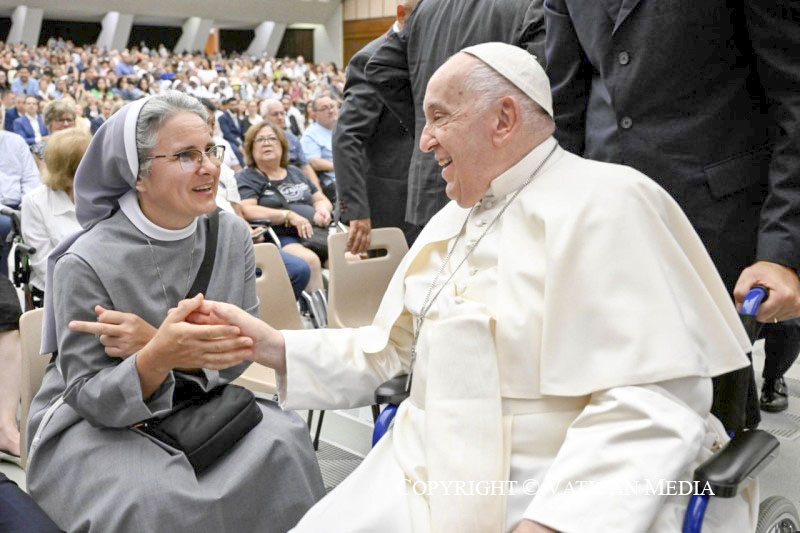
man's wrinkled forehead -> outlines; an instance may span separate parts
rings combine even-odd
[[[463,99],[466,88],[464,82],[467,74],[479,60],[467,54],[457,53],[440,66],[431,77],[427,86],[423,105],[426,110],[446,107],[458,104]]]

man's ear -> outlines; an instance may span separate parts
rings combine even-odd
[[[520,117],[520,109],[515,99],[509,95],[501,98],[496,108],[496,122],[493,133],[493,138],[495,145],[500,145],[505,143],[515,129],[517,128]]]
[[[407,15],[406,9],[404,5],[398,4],[396,7],[396,19],[400,26],[402,27],[406,19]]]

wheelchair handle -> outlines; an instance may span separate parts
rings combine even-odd
[[[25,254],[29,256],[33,256],[36,252],[36,248],[25,244],[23,243],[17,243],[16,248],[18,249]]]
[[[742,304],[740,315],[753,317],[757,315],[761,304],[766,301],[769,295],[768,289],[762,286],[754,286],[747,294]]]

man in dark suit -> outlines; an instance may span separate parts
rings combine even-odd
[[[234,153],[242,166],[245,167],[245,161],[241,152],[241,148],[243,136],[242,124],[238,116],[237,111],[238,101],[233,98],[228,98],[223,104],[223,111],[218,120],[219,125],[224,139],[228,141]]]
[[[14,128],[13,125],[15,120],[24,114],[24,109],[26,96],[23,94],[15,94],[15,106],[7,109],[6,112],[4,122],[4,129],[10,132],[14,132]]]
[[[794,88],[800,86],[800,68],[789,52],[800,49],[798,6],[789,0],[757,0],[735,4],[721,0],[697,2],[678,0],[547,0],[545,4],[547,67],[553,91],[557,138],[564,148],[585,157],[631,165],[651,177],[671,193],[690,218],[737,303],[755,283],[772,290],[758,317],[763,322],[797,317],[800,298],[800,155],[800,98]],[[713,411],[730,430],[756,426],[760,418],[751,368],[716,379]],[[775,349],[794,358],[799,350],[798,335],[778,333],[766,345],[792,343]],[[764,386],[777,394],[780,382],[775,376]]]
[[[421,0],[400,32],[389,36],[367,63],[366,74],[369,83],[375,86],[387,107],[408,130],[414,129],[415,145],[409,168],[406,220],[411,226],[409,244],[433,215],[448,202],[437,162],[432,155],[422,153],[418,147],[425,121],[422,104],[429,78],[451,55],[470,45],[496,41],[518,45],[541,58],[543,54],[544,27],[541,9],[542,0]]]
[[[372,41],[353,56],[348,64],[343,103],[333,136],[334,167],[342,221],[349,224],[348,249],[356,255],[369,248],[371,227],[397,227],[405,230],[405,219],[408,167],[413,149],[414,140],[409,130],[387,109],[371,86],[367,82],[364,70],[368,60],[387,38],[388,33]],[[417,4],[416,0],[399,0],[397,7],[397,19],[389,33],[400,32],[407,17]]]
[[[29,146],[37,142],[41,142],[43,137],[48,136],[49,132],[44,122],[42,115],[38,111],[39,100],[33,96],[28,96],[25,100],[25,113],[16,119],[13,124],[14,132],[23,137]]]

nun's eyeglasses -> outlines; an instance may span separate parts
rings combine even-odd
[[[146,159],[169,158],[174,158],[178,160],[182,169],[187,172],[193,172],[201,165],[205,154],[214,165],[220,166],[223,160],[225,151],[225,147],[221,145],[209,147],[205,152],[195,149],[189,149],[170,155],[157,155],[149,157]]]

